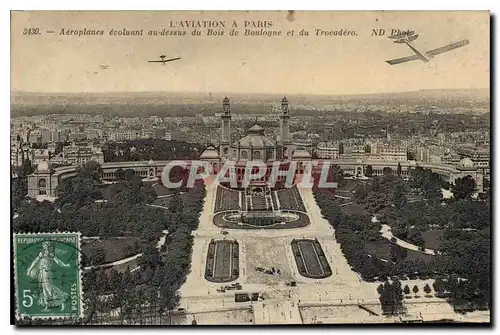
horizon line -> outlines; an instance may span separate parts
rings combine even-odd
[[[217,92],[187,91],[165,91],[159,90],[137,91],[92,91],[78,92],[74,91],[68,92],[60,91],[54,92],[17,90],[11,89],[10,93],[38,94],[45,95],[70,94],[100,94],[127,93],[131,94],[152,93],[184,94],[211,95],[216,95],[225,96],[230,94],[243,95],[276,95],[280,96],[284,95],[291,96],[348,96],[367,95],[388,94],[409,93],[427,91],[456,91],[460,90],[464,91],[471,90],[491,90],[491,87],[479,87],[475,88],[434,88],[424,89],[426,88],[403,91],[387,91],[364,93],[293,93],[289,94],[285,93],[247,92],[239,92],[235,91],[229,92],[223,92],[215,91]]]

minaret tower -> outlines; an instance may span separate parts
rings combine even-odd
[[[290,143],[290,135],[289,131],[290,123],[290,119],[288,101],[286,97],[283,97],[281,104],[280,113],[279,120],[280,118],[280,144],[284,146],[285,147],[289,145]]]
[[[223,104],[221,116],[222,125],[221,126],[221,136],[220,153],[220,157],[227,158],[229,148],[231,139],[230,125],[231,121],[230,103],[227,95],[223,100]]]

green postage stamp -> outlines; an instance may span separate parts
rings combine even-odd
[[[81,277],[80,254],[80,233],[39,233],[37,234],[14,234],[14,255],[16,302],[16,318],[75,318],[83,316],[83,301]]]

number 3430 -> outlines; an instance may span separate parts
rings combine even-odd
[[[40,35],[40,31],[39,28],[24,28],[23,31],[23,35]]]

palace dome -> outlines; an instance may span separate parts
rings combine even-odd
[[[206,148],[206,149],[200,156],[201,159],[219,159],[220,157],[217,151],[213,146],[210,146]]]
[[[292,157],[295,158],[311,158],[311,156],[308,151],[301,149],[294,151]]]
[[[38,164],[37,169],[39,171],[48,171],[50,168],[49,162],[48,162],[44,160],[42,161]]]
[[[467,158],[462,158],[458,164],[457,168],[461,170],[474,170],[476,169],[471,159]]]
[[[247,135],[238,141],[233,144],[233,148],[274,148],[276,143],[264,135],[264,128],[258,125],[253,125],[248,131]]]

